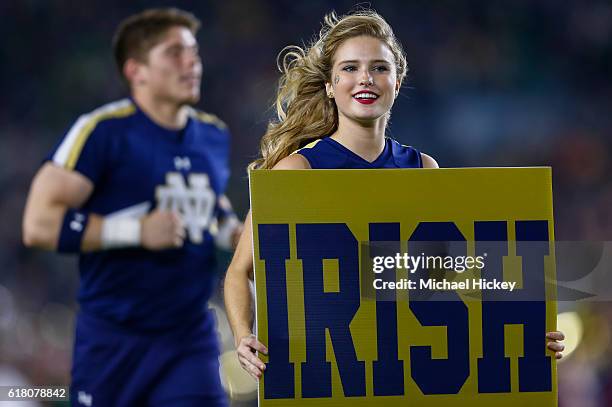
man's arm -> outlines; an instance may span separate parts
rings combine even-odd
[[[86,177],[75,171],[70,171],[49,163],[45,163],[34,177],[29,192],[25,208],[22,227],[24,244],[29,247],[36,247],[49,250],[56,250],[64,216],[68,208],[79,208],[83,205],[93,192],[93,183]],[[82,242],[82,249],[94,250],[100,247],[101,217],[91,214]]]
[[[57,250],[65,214],[68,210],[81,208],[94,191],[94,185],[89,179],[78,172],[64,169],[51,163],[45,163],[35,176],[31,185],[24,212],[22,228],[24,244],[29,247],[34,247],[50,250]],[[157,250],[182,246],[184,237],[184,229],[178,215],[172,212],[155,210],[140,221],[139,245],[151,250]],[[89,214],[87,225],[84,232],[80,248],[84,252],[103,249],[104,245],[102,230],[105,222],[104,217],[96,214]]]
[[[236,249],[243,230],[243,225],[235,214],[230,201],[226,195],[221,195],[218,199],[217,204],[221,213],[218,218],[218,229],[216,234],[214,237],[216,247],[223,250],[232,251]]]

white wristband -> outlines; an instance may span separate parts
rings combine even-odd
[[[229,251],[233,250],[233,236],[236,228],[240,226],[240,222],[235,215],[230,215],[224,219],[221,223],[218,228],[218,232],[214,238],[216,247],[225,250]]]
[[[101,235],[101,245],[103,249],[109,249],[133,247],[140,246],[141,240],[141,224],[140,219],[135,218],[123,217],[118,218],[110,217],[103,220]]]

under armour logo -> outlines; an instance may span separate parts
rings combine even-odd
[[[83,391],[79,391],[77,394],[78,399],[78,403],[86,406],[90,407],[92,406],[93,400],[92,395],[87,393]]]
[[[191,169],[191,163],[189,157],[185,156],[185,157],[176,156],[175,158],[174,156],[174,163],[175,167],[178,171],[182,169],[187,171]]]
[[[189,174],[188,181],[189,186],[186,185],[184,177],[179,173],[171,172],[166,175],[167,185],[157,187],[156,195],[158,202],[158,207],[163,210],[170,210],[180,213],[184,222],[191,242],[196,243],[201,243],[203,239],[203,231],[209,228],[212,217],[216,199],[214,191],[210,188],[208,176],[205,174]]]
[[[71,221],[69,225],[71,230],[75,231],[76,232],[81,232],[83,229],[83,223],[85,219],[84,215],[80,213],[75,213],[74,215],[74,219]]]

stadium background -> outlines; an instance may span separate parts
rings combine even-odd
[[[228,193],[241,217],[249,207],[245,166],[257,153],[258,142],[273,111],[271,107],[278,75],[275,56],[284,46],[309,40],[318,30],[322,16],[332,8],[343,14],[354,6],[351,1],[189,2],[80,2],[31,0],[0,3],[0,90],[0,189],[0,385],[23,383],[57,385],[68,383],[76,288],[78,283],[75,259],[23,248],[21,241],[21,217],[29,184],[43,157],[77,115],[125,95],[114,66],[109,42],[119,20],[148,6],[177,6],[194,12],[203,22],[199,37],[204,66],[203,97],[199,107],[220,116],[232,128],[232,178]],[[552,165],[557,240],[612,241],[612,132],[612,3],[605,1],[449,1],[375,1],[370,5],[388,19],[405,48],[411,70],[393,110],[390,134],[401,142],[412,145],[434,156],[443,167]],[[560,406],[612,406],[611,304],[603,300],[584,303],[561,302],[559,308],[567,322],[566,335],[579,339],[576,350],[562,361],[559,370]],[[220,325],[226,349],[232,348],[227,326]],[[241,386],[237,380],[232,391],[239,396]],[[218,307],[219,319],[224,321],[223,309]],[[255,401],[242,401],[234,404],[252,405]]]

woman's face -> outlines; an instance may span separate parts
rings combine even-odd
[[[368,124],[384,116],[391,108],[395,99],[399,86],[393,54],[386,44],[380,40],[369,36],[360,36],[351,38],[342,43],[334,55],[331,82],[326,84],[326,90],[328,94],[333,93],[340,120],[347,119],[356,121],[363,124]]]

